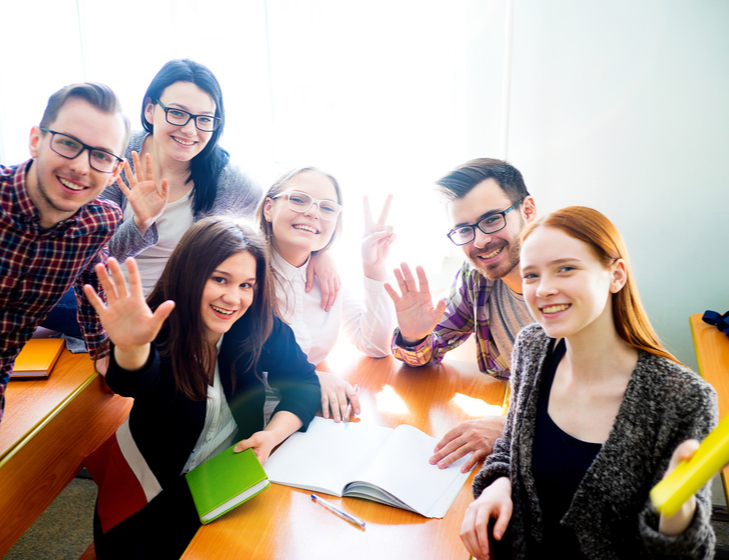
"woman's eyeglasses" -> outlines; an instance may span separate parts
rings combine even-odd
[[[272,199],[276,199],[283,196],[287,197],[288,201],[288,205],[290,209],[296,212],[303,213],[309,210],[313,204],[317,205],[321,219],[328,221],[335,221],[342,210],[342,206],[335,202],[330,200],[318,200],[305,193],[297,191],[286,191],[273,196]]]

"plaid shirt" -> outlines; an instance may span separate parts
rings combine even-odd
[[[465,262],[457,275],[446,303],[446,309],[441,320],[431,334],[417,346],[411,347],[401,346],[400,331],[396,328],[392,343],[393,356],[411,366],[420,366],[430,363],[439,363],[448,351],[452,350],[467,340],[469,336],[475,332],[477,345],[477,358],[479,370],[499,378],[508,379],[510,374],[508,364],[499,353],[491,335],[490,316],[488,302],[494,283],[486,278],[467,262]]]
[[[47,314],[70,287],[74,286],[79,305],[78,318],[89,352],[97,349],[106,337],[95,311],[83,293],[83,285],[87,283],[101,291],[94,269],[96,262],[106,262],[105,244],[116,229],[121,216],[119,208],[113,203],[98,199],[84,206],[72,217],[47,230],[41,228],[37,211],[28,194],[25,179],[33,159],[17,166],[7,167],[0,165],[0,420],[4,407],[4,393],[17,355]]]

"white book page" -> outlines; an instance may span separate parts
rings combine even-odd
[[[341,496],[345,485],[352,480],[353,474],[359,465],[372,459],[384,442],[394,431],[390,428],[356,422],[341,422],[315,417],[310,424],[306,432],[297,432],[291,435],[270,457],[265,465],[265,470],[271,482],[337,496]]]
[[[366,481],[395,496],[410,509],[427,517],[443,517],[468,478],[469,473],[461,473],[460,469],[470,454],[462,458],[446,469],[440,469],[436,466],[428,464],[437,443],[436,439],[409,425],[399,425],[378,451],[376,459],[362,464],[352,481]],[[362,488],[358,485],[356,491],[362,492]]]

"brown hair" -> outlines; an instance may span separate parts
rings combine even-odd
[[[450,202],[464,197],[479,184],[488,179],[494,179],[512,203],[522,200],[529,195],[522,175],[520,171],[505,161],[491,158],[477,158],[460,165],[436,182],[437,190]]]
[[[648,318],[641,304],[636,286],[629,266],[627,249],[617,229],[603,214],[591,208],[579,206],[573,206],[558,210],[527,225],[522,232],[522,243],[537,229],[543,227],[551,227],[559,230],[591,247],[605,267],[611,266],[616,260],[621,259],[626,263],[626,283],[620,291],[612,295],[612,309],[614,324],[619,336],[634,348],[681,363],[663,347]]]
[[[269,290],[267,247],[262,235],[251,225],[221,217],[209,217],[195,223],[184,235],[170,257],[160,278],[146,300],[152,310],[168,299],[177,304],[161,330],[159,354],[171,361],[177,389],[193,400],[206,399],[208,374],[214,366],[216,355],[204,338],[204,328],[200,312],[200,304],[205,284],[218,265],[235,254],[247,251],[256,260],[256,280],[253,303],[238,321],[250,324],[249,337],[243,343],[235,363],[244,356],[248,357],[246,368],[253,368],[258,360],[263,344],[271,333],[273,320]],[[233,382],[235,378],[231,370]]]
[[[123,113],[120,103],[113,90],[104,84],[87,82],[68,85],[51,95],[40,123],[40,127],[49,128],[56,119],[59,112],[68,99],[74,97],[83,99],[103,113],[114,115],[118,114],[122,116],[125,130],[123,145],[118,156],[123,157],[126,150],[130,134],[130,124],[128,119]]]

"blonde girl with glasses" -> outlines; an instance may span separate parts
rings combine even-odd
[[[317,280],[309,293],[305,289],[306,274],[312,258],[326,252],[338,235],[341,228],[343,207],[340,187],[335,178],[313,167],[303,167],[288,173],[275,182],[265,195],[258,209],[258,222],[269,243],[278,311],[280,317],[292,327],[297,341],[314,365],[321,364],[336,343],[340,330],[344,330],[359,350],[371,357],[380,358],[390,354],[390,345],[394,322],[394,310],[383,286],[388,274],[386,261],[390,245],[394,239],[392,227],[385,224],[390,202],[388,198],[378,221],[374,223],[365,200],[365,233],[362,244],[362,258],[364,277],[364,302],[355,297],[344,287],[341,295],[327,311],[320,306],[321,288]],[[356,389],[332,373],[317,371],[322,388],[322,410],[324,417],[339,421],[346,417],[349,403],[355,414],[360,413]]]

